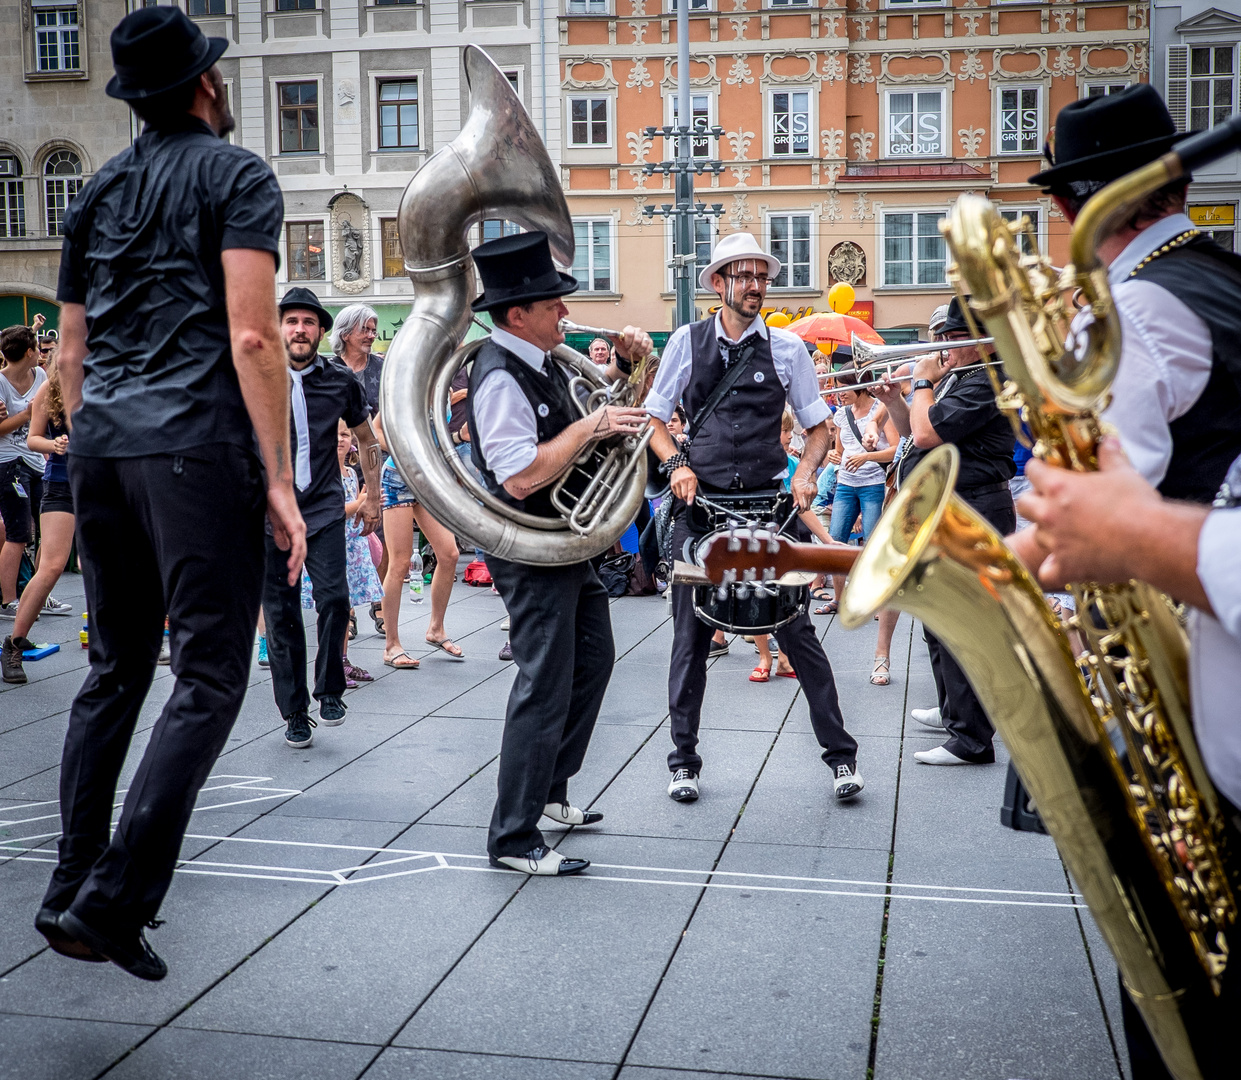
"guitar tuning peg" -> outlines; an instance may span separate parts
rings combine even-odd
[[[730,590],[728,585],[721,585],[716,591],[716,597],[718,601],[723,602],[727,600],[729,595]]]
[[[757,576],[756,568],[752,567],[744,569],[742,576],[744,581],[749,582],[756,580]]]
[[[742,544],[741,539],[736,534],[736,530],[732,529],[729,534],[726,546],[729,552],[736,552],[740,551]]]
[[[745,600],[750,597],[752,590],[749,585],[744,583],[737,586],[735,592],[736,597],[740,600]]]
[[[746,549],[751,553],[758,553],[762,550],[763,544],[756,536],[751,536]]]
[[[764,581],[771,582],[775,581],[776,577],[775,567],[765,567],[762,576]]]
[[[767,550],[768,554],[773,555],[777,554],[780,549],[780,542],[772,536],[767,541]]]

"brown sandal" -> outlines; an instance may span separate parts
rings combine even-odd
[[[888,656],[876,655],[874,659],[874,664],[870,679],[871,685],[886,686],[890,684],[890,660]]]

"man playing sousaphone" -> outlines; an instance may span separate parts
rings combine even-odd
[[[609,679],[615,654],[606,592],[589,561],[564,566],[526,565],[487,554],[486,564],[510,617],[510,644],[518,672],[508,701],[498,774],[498,795],[487,840],[491,864],[537,875],[560,876],[584,871],[589,861],[564,857],[548,846],[537,825],[542,815],[562,825],[588,825],[602,820],[602,814],[569,804],[567,782],[580,769]],[[565,340],[558,323],[569,313],[561,298],[579,288],[576,279],[555,270],[546,233],[529,232],[485,243],[472,253],[485,290],[472,309],[491,313],[495,329],[473,362],[467,402],[472,454],[489,491],[526,513],[556,518],[549,489],[586,447],[609,436],[639,434],[648,420],[644,409],[605,405],[583,418],[572,397],[568,378],[548,354]],[[620,365],[651,352],[651,338],[639,328],[626,327],[615,343]]]
[[[702,288],[716,291],[723,303],[715,317],[679,329],[670,337],[646,405],[652,417],[652,445],[675,498],[672,551],[681,560],[686,543],[710,532],[710,523],[693,506],[696,497],[778,489],[787,473],[787,458],[781,444],[781,421],[787,402],[805,429],[805,448],[790,487],[799,510],[806,511],[817,493],[816,471],[828,451],[828,406],[820,397],[815,368],[801,339],[786,330],[766,327],[760,313],[769,283],[781,272],[781,261],[763,252],[751,234],[740,232],[722,239],[699,278]],[[672,585],[674,636],[669,678],[671,729],[674,747],[668,758],[672,779],[667,792],[677,802],[697,799],[702,760],[696,750],[712,628],[695,615],[692,586]],[[836,798],[849,798],[861,792],[864,783],[856,765],[857,744],[844,727],[832,670],[805,609],[775,633],[806,693],[812,724],[832,774]],[[670,435],[667,423],[682,400],[690,418],[691,448],[686,452]]]

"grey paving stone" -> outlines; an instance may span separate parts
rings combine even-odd
[[[864,1076],[868,1056],[871,1009],[883,911],[882,895],[836,896],[808,892],[766,891],[777,888],[816,889],[830,886],[760,879],[720,879],[733,887],[708,889],[626,1059],[628,1064],[839,1080]],[[887,853],[729,844],[719,869],[752,874],[883,879]]]
[[[755,1078],[752,1074],[748,1077],[735,1073],[708,1072],[674,1069],[625,1066],[619,1073],[618,1080],[765,1080],[765,1078]]]
[[[367,1080],[407,1080],[411,1077],[433,1077],[437,1080],[609,1080],[615,1071],[613,1065],[580,1061],[560,1061],[544,1058],[459,1053],[391,1047],[384,1051],[366,1075]]]
[[[1037,1080],[1067,1077],[1115,1080],[1118,1072],[1072,908],[1017,906],[994,903],[945,903],[894,898],[891,904],[875,1080],[968,1080],[1001,1076]],[[934,853],[908,850],[898,854],[893,872],[895,881],[932,880],[981,888],[1057,892],[1067,900],[1066,885],[1058,861],[1025,858],[997,858],[985,853],[963,853],[947,868]],[[984,893],[982,900],[1049,899]]]
[[[94,1077],[149,1033],[151,1028],[125,1023],[103,1023],[74,1019],[5,1015],[0,1015],[0,1077],[4,1080],[87,1080]]]
[[[374,1056],[374,1047],[321,1041],[304,1038],[274,1038],[240,1034],[166,1028],[159,1031],[108,1075],[119,1080],[151,1080],[174,1077],[178,1080],[219,1080],[223,1077],[235,1077],[247,1080],[300,1080],[309,1076],[319,1080],[355,1080]],[[288,1001],[270,1003],[273,1009],[288,1008]]]
[[[397,1038],[396,1045],[610,1062],[619,1062],[690,913],[698,890],[681,887],[591,880],[589,873],[578,879],[530,879]],[[606,836],[574,836],[564,851],[586,851],[599,863],[704,868],[714,856],[712,845]],[[550,910],[554,910],[554,932],[547,922]]]

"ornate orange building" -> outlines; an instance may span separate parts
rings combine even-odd
[[[787,266],[768,302],[791,313],[827,309],[826,292],[839,279],[855,285],[860,308],[879,329],[924,330],[931,311],[950,297],[938,221],[960,192],[978,192],[1004,204],[1011,216],[1029,215],[1042,247],[1059,263],[1066,257],[1067,224],[1025,179],[1039,169],[1044,139],[1058,109],[1079,96],[1108,93],[1148,77],[1148,2],[1022,0],[854,0],[758,0],[561,0],[562,176],[577,229],[577,274],[586,287],[573,301],[574,318],[604,326],[635,322],[655,330],[672,329],[671,225],[660,216],[646,218],[642,207],[673,202],[671,178],[643,175],[642,165],[675,156],[671,141],[643,130],[675,122],[676,2],[689,3],[693,121],[703,129],[723,128],[722,137],[697,141],[694,155],[724,161],[722,173],[696,177],[696,200],[722,206],[722,217],[697,223],[700,259],[720,232],[750,230]],[[696,303],[703,312],[716,298],[701,293]]]

